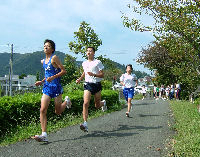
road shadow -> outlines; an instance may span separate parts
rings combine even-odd
[[[133,101],[133,105],[139,106],[142,105],[152,105],[156,103],[149,103],[151,102],[146,103],[148,102],[144,102],[140,101],[142,102],[135,103],[135,105]]]
[[[132,136],[140,133],[134,131],[135,130],[141,131],[153,129],[159,129],[163,127],[161,126],[153,127],[137,126],[120,125],[119,126],[117,129],[109,131],[92,131],[92,132],[79,137],[79,138],[74,139],[74,140],[79,139],[91,137],[105,137],[109,138],[116,137],[123,137]],[[130,131],[127,133],[122,132],[120,131],[125,131],[128,130],[133,130],[133,132],[130,133]]]
[[[139,114],[139,117],[150,117],[157,116],[161,116],[159,115],[149,115]]]
[[[62,142],[73,140],[77,140],[87,138],[93,137],[91,138],[97,137],[97,138],[101,137],[105,138],[106,136],[106,138],[121,137],[125,137],[132,136],[138,134],[139,134],[139,132],[146,130],[155,129],[159,129],[163,127],[161,126],[154,127],[138,126],[134,126],[122,125],[118,125],[118,128],[116,129],[114,129],[110,131],[98,131],[98,130],[89,132],[87,133],[83,133],[85,134],[76,138],[69,138],[57,140],[49,142],[41,143],[41,145],[48,145],[53,143]],[[123,131],[129,131],[129,132],[125,132]],[[130,130],[134,130],[132,131],[130,132]],[[81,130],[80,131],[81,133]],[[138,131],[135,131],[136,130]]]

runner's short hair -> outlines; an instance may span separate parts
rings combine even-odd
[[[95,48],[91,46],[88,46],[87,49],[90,48],[92,48],[95,53]]]
[[[129,65],[131,67],[131,71],[132,69],[133,71],[132,64],[127,64],[126,66],[126,70]]]
[[[55,42],[51,40],[47,39],[44,41],[44,44],[48,42],[48,44],[49,42],[53,50],[53,54],[55,51]]]

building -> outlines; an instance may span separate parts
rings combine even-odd
[[[12,78],[12,91],[25,90],[34,88],[36,80],[36,76],[32,75],[27,75],[29,76],[22,78],[24,79],[19,79],[19,75],[13,75]],[[1,89],[4,94],[4,95],[8,95],[8,92],[10,88],[9,81],[9,75],[5,75],[4,77],[0,77]]]
[[[143,77],[145,78],[139,78],[138,81],[138,85],[142,86],[143,85],[148,86],[146,85],[151,85],[152,83],[151,77],[147,76]]]

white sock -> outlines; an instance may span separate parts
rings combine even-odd
[[[84,125],[87,126],[87,121],[84,121]]]
[[[42,132],[42,136],[43,136],[47,137],[47,133],[46,132]]]

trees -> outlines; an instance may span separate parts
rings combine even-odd
[[[129,4],[128,7],[133,9],[133,13],[134,12],[141,15],[146,14],[153,17],[155,21],[152,25],[145,26],[141,21],[135,18],[130,19],[125,13],[122,17],[124,25],[129,28],[133,30],[142,32],[145,31],[152,31],[156,39],[160,41],[165,39],[166,40],[172,38],[170,37],[177,38],[182,38],[185,40],[184,43],[188,43],[194,50],[192,51],[200,58],[200,46],[199,44],[200,40],[199,36],[200,30],[200,2],[197,0],[169,0],[133,0],[139,4],[139,7]]]
[[[140,5],[138,6],[133,6],[131,3],[127,6],[134,11],[133,12],[141,15],[146,14],[153,17],[154,21],[153,25],[145,25],[139,20],[135,18],[130,19],[126,14],[123,14],[123,21],[125,26],[133,30],[142,32],[145,31],[151,31],[155,38],[155,42],[145,50],[143,49],[138,61],[151,69],[157,69],[157,76],[156,80],[161,80],[166,77],[173,78],[173,79],[164,80],[162,83],[174,81],[174,84],[176,81],[180,82],[191,89],[193,89],[200,83],[199,80],[200,48],[199,42],[200,42],[199,34],[200,32],[200,2],[196,0],[155,0],[136,0],[134,1]]]
[[[84,21],[80,23],[80,26],[78,32],[74,32],[74,37],[76,41],[72,41],[69,43],[69,47],[71,51],[77,54],[80,53],[86,58],[87,57],[85,51],[86,53],[86,48],[89,46],[93,46],[96,50],[97,51],[99,46],[102,45],[102,41],[94,31],[89,25],[89,24]]]
[[[74,37],[76,41],[71,41],[69,44],[69,46],[70,50],[76,54],[82,54],[83,58],[87,58],[86,53],[86,48],[89,46],[93,46],[97,52],[99,46],[102,45],[102,41],[94,31],[89,25],[89,24],[84,21],[82,22],[81,23],[79,29],[77,32],[74,32],[75,36]],[[105,68],[105,77],[103,78],[110,80],[110,82],[113,78],[113,76],[119,75],[117,74],[122,72],[118,69],[117,68],[110,59],[107,59],[103,56],[101,55],[95,58],[99,59],[104,64]],[[83,72],[82,71],[80,68],[79,73]]]
[[[67,54],[66,55],[66,56],[64,60],[64,64],[63,64],[65,68],[65,69],[67,72],[67,74],[61,77],[61,78],[62,85],[65,85],[71,82],[71,81],[76,79],[77,78],[75,74],[76,74],[77,69],[76,62],[76,58],[71,56]]]

